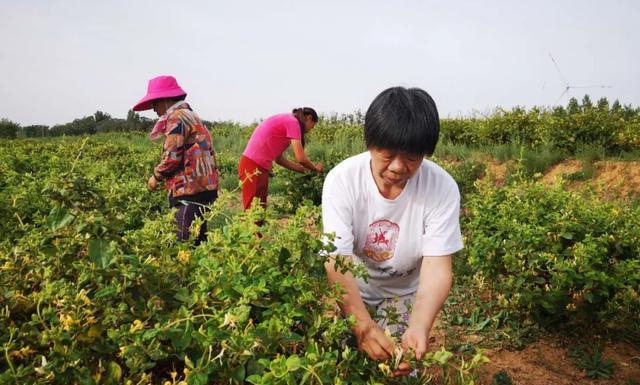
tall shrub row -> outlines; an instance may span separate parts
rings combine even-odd
[[[566,191],[559,186],[551,188],[531,181],[516,181],[500,189],[481,182],[478,192],[468,196],[464,221],[466,248],[464,252],[472,271],[487,290],[493,293],[501,306],[517,315],[548,325],[569,324],[573,326],[589,325],[593,330],[621,331],[640,338],[640,258],[640,209],[626,203],[601,201],[592,195]]]

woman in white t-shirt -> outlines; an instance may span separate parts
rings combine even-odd
[[[367,281],[335,270],[335,259],[330,259],[325,265],[330,283],[338,283],[347,291],[340,306],[344,315],[354,315],[356,322],[354,332],[360,349],[376,360],[385,360],[391,357],[395,348],[393,341],[384,331],[384,326],[401,335],[402,347],[405,351],[412,350],[419,359],[428,349],[429,331],[450,290],[453,278],[451,264],[452,254],[463,248],[459,224],[460,197],[457,185],[451,176],[439,166],[424,158],[433,154],[439,137],[439,117],[435,103],[428,93],[418,88],[393,87],[384,91],[372,102],[365,116],[364,136],[368,151],[345,160],[329,172],[324,183],[322,201],[323,223],[325,233],[335,233],[336,254],[347,256],[366,267],[369,277]],[[387,323],[385,316],[389,311],[398,312],[403,323],[399,328]],[[367,306],[372,307],[383,319],[378,323],[370,316]],[[404,363],[395,374],[400,375],[410,372],[408,365]]]

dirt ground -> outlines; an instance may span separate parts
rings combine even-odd
[[[491,385],[495,374],[502,370],[507,372],[514,385],[640,385],[640,352],[631,345],[621,342],[609,342],[604,345],[603,358],[614,362],[613,378],[609,379],[589,379],[585,372],[576,367],[567,347],[552,337],[544,337],[536,342],[527,345],[523,350],[511,351],[504,349],[496,349],[485,352],[492,361],[483,368],[479,385]],[[592,187],[603,199],[640,198],[640,161],[599,161],[594,163],[593,177],[580,181],[565,182],[566,188],[573,189]],[[578,160],[566,160],[548,169],[540,181],[552,185],[565,175],[583,171],[583,163]],[[486,159],[487,174],[498,186],[503,184],[507,174],[507,164]],[[432,350],[445,343],[445,333],[440,329],[431,340]],[[475,342],[470,335],[470,342]]]
[[[481,370],[478,385],[491,385],[495,374],[501,371],[506,371],[512,381],[512,385],[640,385],[640,352],[630,345],[622,342],[614,342],[605,343],[603,351],[603,359],[614,361],[613,377],[609,379],[589,379],[584,371],[579,370],[574,363],[566,344],[553,337],[542,337],[538,341],[528,344],[523,350],[509,350],[502,348],[485,350],[485,354],[491,361],[483,366]],[[430,339],[430,350],[438,350],[442,346],[446,346],[446,335],[445,326],[438,318]],[[483,338],[477,335],[470,335],[465,338],[466,342],[476,343]]]
[[[594,177],[579,181],[565,181],[565,186],[570,189],[578,189],[587,186],[593,187],[596,192],[606,199],[630,198],[635,199],[640,198],[640,161],[599,161],[594,163]],[[582,171],[584,167],[582,161],[569,159],[550,167],[544,174],[541,181],[547,184],[555,184],[568,175]],[[486,176],[492,179],[497,186],[503,185],[508,173],[508,162],[498,162],[490,158],[486,158],[482,160],[487,167]]]
[[[611,343],[604,346],[603,358],[614,361],[614,371],[611,379],[589,379],[584,371],[577,369],[572,360],[567,349],[550,339],[543,339],[528,345],[521,351],[498,350],[486,352],[491,361],[485,368],[481,383],[490,385],[494,375],[501,370],[505,370],[511,378],[514,385],[631,385],[640,384],[640,353],[631,346],[623,343]]]
[[[599,161],[594,163],[595,172],[592,178],[582,181],[571,182],[567,184],[568,188],[579,188],[587,186],[592,186],[604,199],[629,198],[636,198],[640,197],[640,162],[636,161]],[[547,171],[542,179],[542,182],[551,184],[556,182],[564,175],[568,175],[583,170],[583,165],[581,161],[573,160],[566,160],[552,167]]]

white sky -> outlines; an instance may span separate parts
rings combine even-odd
[[[613,88],[571,89],[563,101],[589,93],[594,101],[601,96],[640,106],[640,1],[541,0],[527,1],[384,1],[378,0],[272,1],[58,0],[0,0],[0,116],[24,125],[65,123],[100,110],[122,118],[145,93],[148,79],[161,74],[173,74],[189,95],[187,99],[200,116],[209,120],[232,120],[246,123],[302,105],[315,107],[319,113],[365,111],[372,99],[383,89],[395,85],[423,87],[434,97],[442,117],[484,111],[497,106],[553,105],[567,85],[609,85]],[[548,54],[553,54],[567,82],[562,81]],[[142,114],[154,118],[153,111]]]

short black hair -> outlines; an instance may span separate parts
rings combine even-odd
[[[377,148],[397,151],[424,156],[433,154],[438,141],[440,128],[439,117],[435,102],[427,92],[419,88],[391,87],[381,92],[372,102],[365,115],[364,130],[365,141],[367,148]]]

